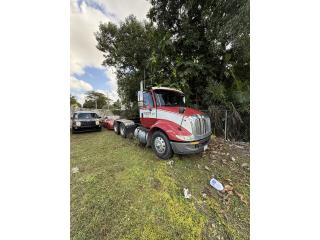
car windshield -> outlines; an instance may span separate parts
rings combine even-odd
[[[97,118],[98,117],[96,113],[79,113],[78,115],[78,119],[86,119]]]
[[[155,90],[155,95],[157,106],[179,106],[184,107],[185,105],[184,99],[184,95],[178,92],[165,90]]]

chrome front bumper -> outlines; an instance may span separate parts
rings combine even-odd
[[[197,141],[189,142],[170,142],[171,144],[171,146],[175,154],[191,154],[200,153],[204,151],[206,146],[209,144],[210,140],[210,136],[209,136],[205,138]]]

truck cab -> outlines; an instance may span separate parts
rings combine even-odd
[[[160,87],[152,87],[146,90],[141,89],[138,93],[139,119],[139,123],[124,119],[119,121],[119,128],[115,126],[115,131],[125,136],[129,129],[133,129],[134,135],[140,143],[147,146],[151,146],[157,156],[162,159],[167,159],[172,157],[173,153],[180,154],[190,154],[203,152],[207,147],[210,140],[211,132],[211,125],[209,117],[197,109],[189,108],[185,106],[185,97],[183,92],[174,88]]]

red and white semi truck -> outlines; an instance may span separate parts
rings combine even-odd
[[[140,84],[140,90],[138,93],[139,119],[117,119],[114,123],[114,132],[125,138],[131,133],[137,138],[140,144],[147,146],[151,146],[156,155],[162,159],[168,159],[172,157],[173,153],[180,154],[188,154],[199,153],[205,151],[210,140],[211,132],[211,127],[210,118],[202,112],[196,109],[185,107],[185,98],[183,92],[174,88],[160,87],[154,87],[144,90],[142,81]]]

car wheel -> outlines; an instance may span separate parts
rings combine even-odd
[[[124,138],[128,137],[127,136],[127,130],[124,124],[122,122],[120,125],[120,135]]]
[[[120,132],[119,131],[119,125],[116,121],[114,124],[114,131],[118,136]]]
[[[152,148],[155,153],[159,158],[164,159],[168,159],[172,157],[173,156],[173,152],[171,146],[171,145],[167,137],[164,133],[160,131],[157,131],[153,133],[152,138]]]

